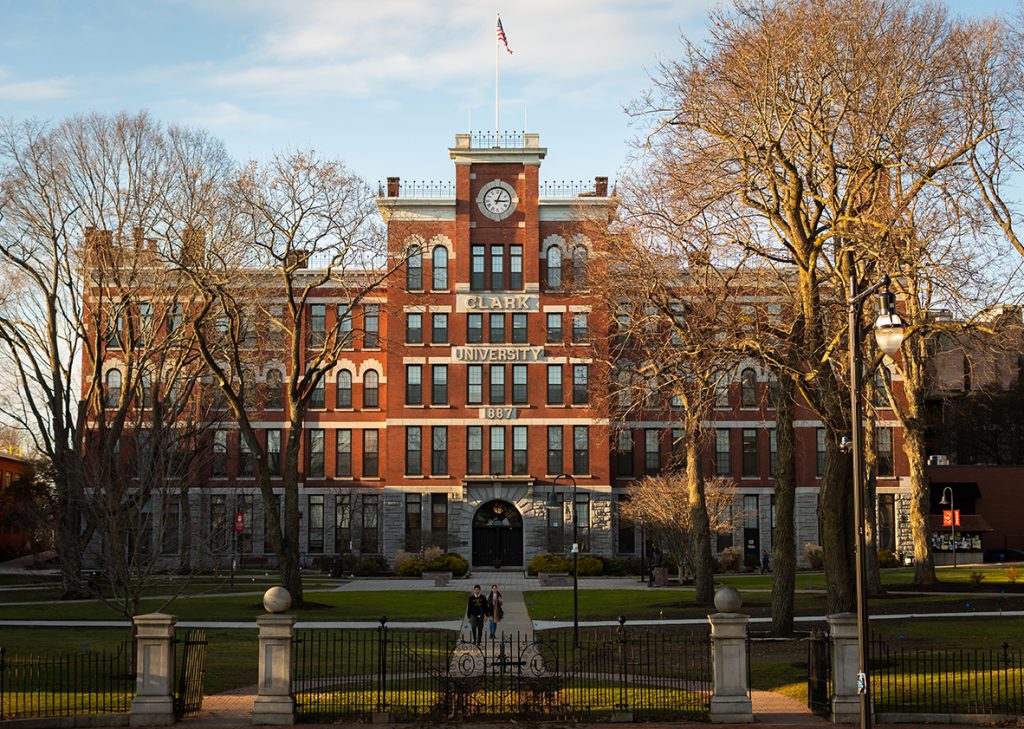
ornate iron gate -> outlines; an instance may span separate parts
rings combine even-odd
[[[174,699],[175,718],[180,719],[198,713],[202,706],[206,663],[208,647],[205,630],[191,630],[186,633],[184,640],[175,640],[176,644],[181,646],[180,661],[176,656],[177,664],[176,689]]]
[[[831,636],[825,631],[814,629],[808,639],[808,707],[816,714],[828,717],[831,713],[832,686],[831,673]]]

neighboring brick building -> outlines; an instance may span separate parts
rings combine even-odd
[[[34,467],[21,448],[0,443],[0,493],[6,492],[14,483],[23,478],[31,478],[34,471]],[[11,528],[0,527],[0,557],[9,557],[27,554],[31,552],[31,541],[29,536]]]
[[[306,417],[300,501],[303,561],[336,554],[382,555],[390,561],[397,551],[435,544],[463,554],[477,567],[525,565],[536,553],[569,551],[575,512],[583,551],[611,557],[640,556],[640,530],[618,519],[617,501],[628,496],[630,481],[664,467],[672,447],[671,419],[638,420],[613,433],[598,363],[609,328],[600,294],[571,286],[590,254],[590,241],[578,233],[579,209],[610,216],[615,202],[602,176],[591,186],[541,184],[538,171],[546,153],[537,135],[481,140],[459,133],[449,154],[455,165],[455,185],[416,185],[390,177],[377,202],[387,223],[389,253],[410,258],[400,274],[359,303],[351,348],[326,379]],[[747,562],[755,564],[773,536],[774,413],[768,400],[768,375],[753,363],[737,368],[735,384],[721,393],[709,461],[711,471],[735,479],[746,520],[734,533],[718,535],[717,547],[743,546]],[[238,548],[243,555],[270,555],[259,491],[236,430],[227,423],[212,435],[210,477],[187,497],[193,525],[202,535],[226,528],[232,514],[242,514]],[[816,505],[824,457],[824,429],[807,407],[797,407],[797,546],[818,541]],[[901,491],[897,475],[905,472],[898,425],[884,408],[879,421],[880,466],[879,485],[883,508],[883,546],[898,547],[896,511]],[[344,294],[326,288],[310,301],[311,332],[333,328]],[[281,405],[270,395],[257,419],[266,444],[283,443]],[[260,365],[268,393],[284,372],[283,362]],[[554,477],[572,473],[579,487],[574,510],[569,482]],[[544,508],[553,491],[564,502],[561,510]]]

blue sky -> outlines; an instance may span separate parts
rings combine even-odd
[[[498,3],[475,0],[41,0],[0,0],[0,118],[58,120],[74,113],[148,110],[161,121],[203,126],[222,139],[237,158],[265,158],[274,151],[306,146],[343,159],[371,183],[393,174],[409,180],[451,179],[453,171],[445,150],[459,131],[494,128],[494,16],[499,9],[513,54],[501,57],[502,128],[520,130],[526,115],[550,153],[540,172],[545,180],[589,179],[601,173],[615,178],[626,156],[631,129],[622,108],[646,86],[657,61],[678,53],[680,32],[699,36],[712,0],[520,0]],[[1014,9],[1012,0],[959,0],[949,5],[956,12],[978,14]]]

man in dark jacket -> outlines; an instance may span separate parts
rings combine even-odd
[[[473,594],[468,598],[467,613],[471,628],[472,642],[478,646],[481,644],[485,618],[488,614],[488,606],[487,597],[481,594],[481,589],[480,585],[475,585],[473,589]]]

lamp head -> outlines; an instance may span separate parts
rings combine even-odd
[[[550,509],[556,509],[561,507],[561,503],[556,493],[553,490],[549,495],[545,503],[545,508]]]
[[[879,296],[879,314],[875,322],[874,329],[877,345],[884,354],[891,356],[898,352],[905,336],[905,329],[902,321],[896,311],[895,295],[888,288],[888,276],[885,276],[883,288]]]
[[[950,505],[949,491],[944,489],[941,500],[939,505],[946,506]]]

